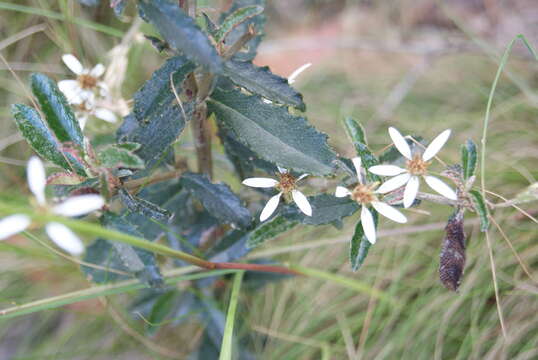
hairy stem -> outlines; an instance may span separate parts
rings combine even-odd
[[[205,102],[198,104],[191,123],[197,157],[198,171],[208,175],[210,179],[214,176],[213,175],[211,145],[211,132],[209,124],[207,120],[207,108]]]

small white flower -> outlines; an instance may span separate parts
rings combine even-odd
[[[358,184],[352,191],[342,186],[337,186],[335,193],[335,197],[344,197],[349,196],[359,204],[361,205],[361,224],[365,235],[369,242],[373,244],[376,242],[376,232],[374,219],[372,214],[368,207],[369,204],[379,213],[392,220],[399,223],[406,223],[408,218],[395,208],[385,203],[378,200],[376,194],[379,191],[374,191],[378,184],[377,183],[369,184],[364,183],[361,172],[361,159],[357,157],[352,159],[356,171],[358,182]]]
[[[81,128],[83,130],[90,116],[93,116],[100,119],[110,123],[114,123],[117,122],[117,118],[115,114],[110,110],[106,108],[96,106],[94,99],[88,99],[78,104],[74,104],[75,114]]]
[[[384,176],[393,176],[392,178],[381,185],[377,192],[384,194],[406,185],[404,192],[403,203],[405,208],[411,207],[418,193],[419,185],[419,177],[422,176],[427,184],[435,191],[447,198],[453,200],[457,200],[457,195],[448,185],[436,177],[427,174],[427,169],[430,164],[430,160],[437,154],[444,145],[450,136],[451,130],[447,129],[437,136],[428,146],[423,153],[412,156],[411,150],[405,139],[397,129],[390,127],[389,134],[395,146],[398,150],[407,160],[405,169],[392,165],[377,165],[367,169],[374,174]]]
[[[305,173],[296,179],[285,169],[278,167],[279,171],[279,181],[271,178],[247,178],[242,183],[247,186],[259,188],[267,188],[274,187],[280,190],[278,194],[271,197],[262,211],[260,217],[260,221],[264,221],[272,215],[278,206],[282,195],[287,196],[291,193],[291,197],[301,211],[308,216],[312,216],[312,208],[307,198],[303,193],[296,189],[296,183],[309,175]]]
[[[99,209],[104,205],[104,200],[100,195],[92,194],[86,194],[69,198],[63,202],[50,208],[51,212],[58,215],[67,216],[71,217],[84,215]],[[51,222],[46,225],[46,231],[51,240],[56,243],[59,247],[73,255],[80,255],[84,250],[84,246],[82,242],[69,228],[62,224],[54,222]],[[45,170],[43,164],[39,158],[34,156],[28,161],[27,172],[28,185],[36,200],[41,210],[47,210],[45,194],[46,179]],[[0,220],[0,240],[5,239],[26,229],[31,225],[31,220],[29,216],[21,214],[15,214]]]
[[[74,104],[80,104],[87,100],[93,100],[96,94],[103,97],[108,96],[108,86],[99,78],[105,73],[105,68],[103,64],[98,64],[91,69],[83,67],[79,60],[73,54],[64,54],[62,59],[66,66],[77,76],[77,80],[63,80],[58,83],[59,88],[65,95],[69,103]]]

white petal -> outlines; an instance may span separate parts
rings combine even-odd
[[[345,197],[351,195],[351,191],[346,188],[341,186],[338,186],[336,187],[335,196],[340,198],[342,197]]]
[[[84,250],[84,246],[82,242],[77,235],[72,232],[69,228],[64,225],[59,223],[52,222],[47,224],[45,228],[46,232],[53,242],[62,249],[73,255],[78,255],[82,254]]]
[[[78,75],[80,75],[83,71],[83,67],[79,60],[73,55],[71,54],[66,54],[62,56],[62,59],[66,66],[74,73]]]
[[[352,159],[353,165],[354,165],[357,176],[359,183],[363,184],[363,181],[361,173],[361,158],[359,157],[355,157],[353,158]]]
[[[393,207],[385,203],[376,201],[371,202],[371,203],[375,210],[377,211],[384,216],[396,222],[401,223],[405,223],[407,222],[407,218],[400,211]]]
[[[270,217],[274,212],[278,206],[282,193],[280,193],[270,198],[266,205],[262,211],[260,217],[260,221],[264,221]]]
[[[104,65],[99,63],[92,68],[89,74],[93,77],[96,78],[97,78],[104,74],[105,70],[105,66]]]
[[[391,138],[395,146],[401,154],[405,157],[410,160],[412,159],[411,150],[409,146],[404,138],[398,130],[393,127],[389,127],[388,131]]]
[[[403,173],[407,171],[406,170],[397,166],[393,165],[376,165],[369,168],[368,167],[368,171],[374,174],[382,176],[395,176]]]
[[[30,225],[31,221],[29,217],[25,215],[20,214],[16,214],[4,218],[0,220],[0,240],[5,239],[26,229]]]
[[[45,169],[43,164],[41,160],[36,156],[32,156],[28,161],[27,170],[27,179],[29,187],[31,191],[34,195],[40,205],[45,205],[45,194],[46,178]]]
[[[288,82],[289,84],[293,84],[296,80],[296,79],[301,73],[312,65],[311,63],[307,63],[294,70],[292,74],[290,74],[288,78]]]
[[[296,182],[297,182],[303,179],[308,176],[310,175],[308,174],[303,174],[299,176],[296,180]]]
[[[242,184],[247,186],[259,188],[266,188],[275,187],[278,183],[278,181],[274,179],[268,178],[248,178],[244,180],[243,180]]]
[[[68,101],[72,98],[76,98],[78,95],[78,91],[80,90],[80,86],[77,80],[62,80],[58,82],[58,86],[59,88],[62,92],[67,97]]]
[[[428,146],[424,152],[422,156],[423,161],[427,161],[434,157],[440,150],[444,145],[448,139],[451,133],[451,129],[447,129],[437,136]]]
[[[279,172],[282,174],[288,173],[288,170],[279,166],[277,166]]]
[[[118,120],[117,119],[116,115],[111,111],[107,109],[103,108],[96,108],[94,112],[94,115],[98,118],[110,123],[114,123]]]
[[[100,81],[102,82],[98,82],[97,85],[99,89],[99,95],[104,98],[107,98],[109,95],[110,91],[108,85],[104,82]]]
[[[412,176],[409,180],[404,191],[403,204],[405,208],[406,208],[410,207],[413,203],[417,195],[419,187],[419,178],[416,176]]]
[[[74,196],[61,203],[53,208],[54,213],[59,215],[72,217],[84,215],[102,208],[105,202],[103,198],[99,195],[95,194],[88,194],[86,195]]]
[[[384,194],[399,188],[407,183],[411,177],[410,173],[406,173],[398,175],[388,180],[381,185],[375,192],[378,193]]]
[[[294,201],[298,207],[304,214],[308,216],[312,216],[312,209],[306,196],[301,192],[297,190],[292,190],[292,197]]]
[[[457,194],[445,183],[441,180],[436,177],[432,176],[424,176],[424,178],[429,187],[443,196],[449,199],[453,200],[457,200]]]
[[[364,233],[367,238],[371,244],[375,244],[376,240],[376,232],[375,225],[373,217],[371,213],[366,206],[362,206],[361,215],[361,221]]]
[[[88,115],[84,114],[84,115],[77,116],[77,117],[81,130],[84,130],[86,124],[88,119]]]

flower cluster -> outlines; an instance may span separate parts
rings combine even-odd
[[[29,189],[33,193],[37,207],[39,212],[50,212],[56,215],[74,217],[85,215],[102,208],[104,204],[104,200],[101,196],[94,194],[81,195],[72,197],[59,204],[51,207],[47,204],[45,195],[46,179],[45,170],[43,164],[40,159],[36,157],[32,157],[28,162],[27,169],[27,178]],[[62,224],[57,222],[48,222],[45,227],[45,231],[54,243],[64,250],[73,255],[80,255],[84,250],[84,246],[82,242],[69,228]],[[25,230],[31,225],[31,219],[28,215],[22,214],[14,214],[0,220],[0,241]]]
[[[61,58],[65,64],[77,77],[76,79],[64,80],[58,82],[58,87],[64,94],[70,104],[74,107],[77,118],[82,129],[84,128],[90,116],[94,116],[107,122],[114,124],[117,120],[116,114],[101,105],[105,99],[109,97],[108,87],[105,82],[100,79],[105,71],[104,65],[98,64],[92,68],[84,68],[80,61],[72,54],[66,54]]]
[[[335,197],[349,197],[358,203],[361,207],[361,224],[366,238],[373,244],[376,240],[376,227],[373,214],[369,208],[370,206],[380,214],[398,223],[407,223],[407,218],[400,211],[380,199],[383,195],[404,187],[403,202],[404,208],[409,208],[414,202],[418,194],[420,176],[436,192],[451,200],[457,200],[457,195],[449,186],[435,176],[429,175],[427,170],[430,164],[430,160],[434,158],[450,137],[451,130],[445,130],[434,139],[425,149],[422,153],[413,154],[410,147],[405,139],[397,129],[390,127],[389,134],[396,148],[406,160],[406,169],[393,165],[376,165],[368,168],[369,173],[392,178],[383,183],[366,183],[362,174],[362,166],[360,157],[353,158],[352,161],[356,171],[357,183],[352,189],[341,186],[336,186]],[[270,178],[248,178],[243,181],[244,185],[259,188],[275,188],[280,191],[270,198],[260,214],[260,221],[265,221],[276,211],[282,195],[289,201],[293,200],[300,210],[307,216],[312,216],[312,208],[306,196],[296,188],[297,182],[308,176],[305,173],[296,179],[286,170],[279,167],[278,180]]]

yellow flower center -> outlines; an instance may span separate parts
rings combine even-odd
[[[279,178],[279,183],[276,187],[283,193],[285,194],[289,193],[293,190],[295,189],[296,185],[295,186],[296,180],[291,174],[287,173],[282,173],[284,174],[278,174]]]
[[[408,170],[410,174],[415,175],[423,175],[427,173],[427,168],[430,164],[430,162],[426,162],[423,160],[421,155],[415,155],[412,160],[407,160],[406,165]]]
[[[94,77],[88,74],[83,74],[78,76],[77,80],[79,83],[82,89],[92,89],[96,87],[98,80]]]
[[[375,193],[374,195],[374,190],[378,184],[376,183],[366,185],[364,184],[359,184],[352,190],[351,197],[352,199],[361,204],[366,205],[370,204],[373,201],[377,200]]]

